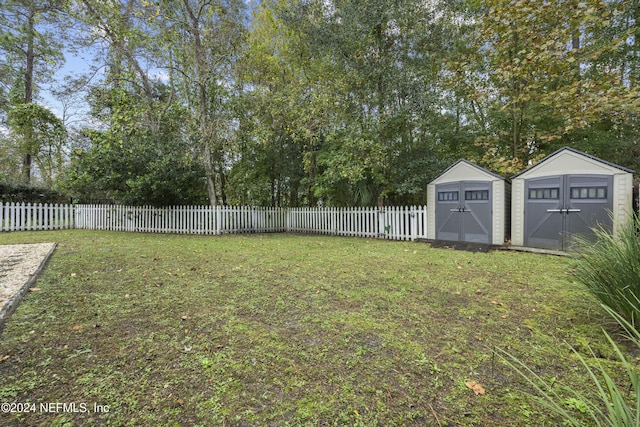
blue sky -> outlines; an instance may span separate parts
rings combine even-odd
[[[82,74],[90,72],[91,66],[91,58],[86,54],[76,54],[69,52],[65,52],[65,64],[55,74],[53,78],[52,86],[57,86],[64,81],[65,76],[77,77]],[[74,116],[71,125],[76,127],[79,121],[85,121],[88,108],[84,99],[86,93],[80,92],[76,94],[67,114],[72,113]],[[43,103],[60,118],[63,118],[63,114],[64,107],[62,103],[54,98],[47,87],[43,87],[40,94],[42,98]]]

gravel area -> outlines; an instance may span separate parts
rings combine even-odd
[[[5,321],[13,312],[26,292],[34,285],[38,275],[44,267],[45,263],[56,247],[56,243],[43,243],[39,244],[5,245],[0,245],[0,331],[1,331]]]

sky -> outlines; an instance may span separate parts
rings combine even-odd
[[[91,68],[90,59],[84,59],[88,55],[77,54],[68,51],[64,52],[65,58],[65,64],[54,74],[52,86],[56,86],[63,82],[66,76],[70,76],[74,77],[89,72]],[[86,93],[77,93],[74,97],[71,108],[70,106],[66,113],[71,125],[76,126],[78,122],[86,120],[88,111],[88,107],[84,99]],[[52,94],[48,87],[41,89],[41,95],[43,103],[58,117],[62,119],[65,113],[63,103],[56,99]]]
[[[92,72],[92,65],[95,53],[89,48],[77,53],[68,50],[64,52],[65,60],[65,64],[54,74],[52,86],[54,87],[59,86],[66,76],[77,76]],[[66,122],[67,126],[77,127],[81,127],[83,122],[90,125],[92,120],[88,115],[88,106],[84,99],[86,93],[78,93],[71,112],[73,115],[71,122]],[[57,116],[62,119],[69,116],[69,108],[65,111],[64,105],[52,95],[50,89],[43,86],[40,90],[40,95],[42,103],[52,111]],[[161,70],[155,70],[151,69],[150,73],[153,78],[158,78],[162,80],[167,80],[168,76]],[[259,0],[244,0],[248,7],[247,13],[260,4]],[[91,82],[93,83],[101,77],[101,71],[100,69]]]
[[[52,82],[52,86],[59,86],[67,76],[77,77],[83,74],[92,74],[92,79],[91,83],[94,84],[103,76],[103,69],[99,69],[95,72],[95,64],[93,64],[93,55],[89,52],[79,53],[64,51],[65,63],[54,75]],[[85,100],[87,92],[80,92],[76,94],[71,112],[73,115],[71,123],[68,123],[73,127],[79,127],[78,124],[91,125],[93,119],[88,116],[88,106]],[[48,88],[42,88],[40,93],[43,103],[58,117],[63,119],[64,113],[64,107],[62,103],[54,97]],[[168,75],[164,70],[154,69],[150,69],[149,74],[152,78],[164,81],[168,81]]]

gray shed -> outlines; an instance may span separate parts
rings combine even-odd
[[[504,244],[506,235],[509,229],[510,185],[504,178],[462,158],[443,172],[430,183],[427,188],[428,216],[427,239],[480,243],[500,245]]]
[[[533,166],[512,177],[512,245],[562,250],[569,249],[571,236],[578,234],[585,236],[593,235],[592,228],[599,224],[615,233],[620,223],[626,221],[632,208],[632,170],[605,161],[577,150],[566,147],[551,154]]]

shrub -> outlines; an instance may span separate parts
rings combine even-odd
[[[576,241],[578,250],[572,274],[580,282],[585,285],[589,292],[597,298],[601,303],[621,316],[634,327],[638,327],[637,322],[639,314],[640,300],[640,220],[635,213],[630,220],[621,225],[615,236],[601,228],[595,229],[596,235],[596,242],[577,237]]]
[[[15,202],[16,203],[70,203],[70,198],[52,189],[38,186],[18,183],[14,183],[0,182],[0,202],[5,203]]]
[[[498,353],[506,363],[523,377],[533,390],[530,394],[533,399],[564,419],[564,425],[577,426],[584,425],[622,427],[640,426],[640,376],[636,362],[632,361],[606,331],[603,331],[620,365],[626,375],[624,387],[617,383],[601,363],[592,364],[582,355],[573,349],[573,353],[579,360],[587,376],[593,392],[588,394],[581,391],[584,387],[577,388],[567,385],[549,383],[518,359],[502,350]],[[596,241],[575,237],[577,252],[572,272],[573,277],[586,286],[587,290],[601,302],[603,308],[620,325],[631,345],[640,350],[640,325],[637,321],[640,313],[640,220],[635,213],[626,224],[622,224],[615,236],[603,228],[595,229]],[[599,360],[590,349],[592,361]]]
[[[577,352],[573,350],[587,374],[594,393],[589,395],[569,385],[552,384],[548,382],[515,357],[503,351],[498,353],[504,361],[524,378],[534,391],[530,396],[544,407],[563,418],[565,425],[580,427],[585,425],[619,427],[640,426],[640,378],[638,368],[626,355],[605,330],[605,334],[626,374],[624,387],[619,386],[600,363],[595,367],[590,366],[585,358]],[[635,348],[640,348],[640,332],[624,318],[610,308],[602,305],[624,330],[626,337]],[[592,353],[592,359],[597,360],[596,356]]]

